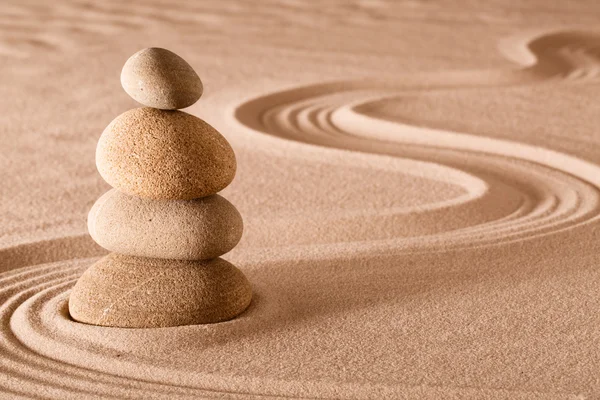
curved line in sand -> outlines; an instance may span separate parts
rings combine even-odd
[[[120,376],[116,374],[72,365],[46,356],[24,345],[19,338],[22,330],[45,331],[43,339],[53,341],[57,335],[56,328],[30,321],[32,308],[40,305],[37,301],[42,298],[45,304],[48,296],[64,295],[80,275],[89,265],[89,261],[84,259],[71,264],[59,263],[3,274],[4,283],[0,288],[0,323],[2,327],[0,334],[0,351],[3,355],[2,376],[0,376],[0,387],[5,388],[17,393],[28,395],[26,388],[36,385],[55,398],[70,398],[74,395],[82,397],[93,397],[101,393],[107,393],[122,398],[128,397],[135,393],[138,397],[152,398],[158,395],[171,398],[190,397],[199,396],[203,398],[216,397],[219,393],[209,389],[201,389],[169,383],[151,382],[141,377],[137,379],[130,376]],[[80,354],[80,350],[65,345],[62,351]],[[64,312],[60,316],[65,323],[74,324]],[[88,354],[94,350],[90,348],[85,350]],[[40,317],[36,311],[33,317]],[[108,358],[116,356],[109,353]]]
[[[23,267],[65,260],[98,256],[104,255],[108,252],[96,244],[88,234],[82,235],[62,237],[21,244],[0,249],[0,274],[15,269]]]
[[[475,387],[400,383],[395,385],[366,382],[355,383],[349,382],[310,381],[304,382],[280,381],[266,377],[258,379],[245,375],[224,376],[212,371],[201,372],[179,369],[173,365],[157,365],[150,360],[138,358],[133,350],[130,354],[111,344],[97,345],[100,336],[107,335],[117,341],[128,336],[128,329],[100,328],[74,322],[69,319],[66,304],[69,289],[80,275],[89,265],[90,259],[80,259],[11,271],[3,274],[0,289],[0,351],[3,355],[0,382],[2,390],[24,395],[40,395],[34,389],[44,387],[44,393],[54,398],[86,398],[108,393],[115,398],[221,398],[225,395],[234,399],[287,398],[335,398],[350,396],[354,398],[373,398],[373,394],[386,398],[397,398],[412,393],[434,398],[442,390],[447,394],[474,396],[513,393],[539,398],[544,392]],[[281,304],[273,302],[259,314],[229,323],[206,327],[217,333],[217,337],[237,334],[246,326],[251,329],[264,329],[266,323],[261,318],[278,318]],[[139,329],[141,343],[132,346],[150,346],[153,340],[164,340],[177,329],[194,329],[194,327],[148,329],[146,338]],[[203,335],[204,339],[210,341],[212,335]],[[179,332],[178,336],[186,336],[186,332]]]
[[[389,87],[386,83],[344,82],[316,85],[272,94],[245,103],[236,110],[237,119],[247,127],[282,138],[333,148],[372,153],[376,164],[385,155],[399,158],[397,164],[416,163],[435,180],[436,170],[445,169],[444,175],[465,188],[468,194],[453,202],[435,205],[418,213],[399,209],[389,209],[371,216],[395,225],[404,218],[442,217],[445,212],[471,214],[480,206],[482,215],[489,213],[489,204],[498,195],[514,202],[490,221],[469,219],[466,225],[431,233],[411,232],[403,236],[379,240],[380,245],[396,249],[435,248],[451,241],[461,247],[472,241],[484,245],[503,240],[516,240],[572,227],[598,217],[600,175],[598,167],[571,156],[516,143],[412,126],[372,117],[369,110],[375,102],[413,90],[529,84],[555,78],[582,79],[596,76],[598,64],[593,51],[600,41],[588,34],[559,33],[537,37],[528,43],[528,52],[515,56],[524,65],[521,70],[468,73],[460,72],[424,77],[422,81]],[[105,393],[121,397],[143,397],[162,396],[171,398],[218,397],[223,394],[236,398],[254,398],[302,395],[306,397],[351,395],[390,397],[411,392],[436,396],[438,388],[425,386],[336,385],[304,382],[303,392],[292,393],[288,382],[270,382],[271,393],[260,394],[263,381],[242,377],[238,380],[213,374],[191,375],[179,370],[154,372],[151,361],[128,360],[127,355],[94,346],[94,336],[89,337],[87,348],[79,348],[69,341],[67,333],[85,337],[88,327],[69,321],[64,306],[69,287],[89,264],[89,260],[78,258],[95,256],[105,253],[86,235],[20,245],[0,250],[0,347],[2,370],[0,387],[15,394],[32,395],[35,388],[44,387],[45,393],[56,398],[82,397]],[[446,393],[480,396],[495,389],[444,387]],[[257,324],[255,315],[248,320],[240,319],[235,323]],[[365,215],[348,216],[353,224]],[[153,381],[152,376],[162,376],[163,381]],[[50,264],[42,264],[60,260],[71,260]],[[371,251],[376,243],[367,243]],[[73,332],[73,325],[82,330]]]
[[[370,233],[364,248],[372,249],[378,246],[406,251],[420,249],[434,250],[460,246],[477,246],[524,239],[571,228],[597,217],[600,213],[600,167],[560,152],[510,141],[423,127],[403,122],[383,119],[371,111],[390,99],[397,99],[409,93],[424,91],[535,84],[553,80],[576,80],[596,78],[600,73],[600,36],[582,32],[558,32],[534,36],[524,45],[515,46],[514,39],[501,43],[505,52],[510,41],[517,50],[510,57],[522,63],[522,68],[508,71],[458,71],[440,74],[428,74],[408,82],[393,83],[364,81],[335,82],[301,87],[270,94],[245,102],[235,110],[235,118],[248,128],[280,138],[324,147],[390,156],[419,161],[424,170],[429,162],[455,172],[445,177],[456,178],[459,171],[471,176],[471,183],[478,179],[485,183],[487,190],[476,190],[462,178],[450,182],[463,187],[469,195],[455,199],[454,204],[440,203],[423,212],[415,213],[400,209],[378,210],[373,227],[392,227],[385,232],[394,231],[394,227],[425,226],[416,222],[438,221],[445,214],[462,223],[449,223],[440,231],[424,231],[406,232],[396,228],[395,237],[378,237],[376,230]],[[316,230],[319,223],[327,222],[328,229],[335,229],[335,217],[316,222],[311,228]],[[505,201],[513,201],[513,206],[503,208]],[[340,231],[347,229],[348,225],[341,224]],[[340,237],[342,232],[334,232],[332,236]],[[355,224],[362,216],[354,216]]]

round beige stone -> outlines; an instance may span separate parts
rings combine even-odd
[[[107,183],[119,190],[128,194],[157,199],[181,199],[185,200],[212,195],[223,189],[233,180],[236,170],[235,154],[226,139],[210,125],[199,118],[180,111],[167,111],[144,107],[130,110],[120,115],[109,124],[99,139],[96,152],[96,162],[98,170]]]
[[[72,318],[77,321],[89,324],[116,327],[139,328],[150,328],[211,323],[229,320],[243,312],[251,302],[252,294],[251,286],[242,272],[230,263],[220,258],[206,261],[180,261],[133,257],[113,253],[101,259],[86,270],[72,289],[69,300],[69,311]]]
[[[121,73],[121,83],[124,89],[132,98],[145,106],[168,110],[180,109],[191,106],[200,98],[203,92],[203,85],[199,77],[190,65],[178,55],[168,50],[160,48],[147,48],[137,52],[126,61]]]
[[[128,195],[112,189],[95,202],[88,216],[88,230],[94,241],[107,250],[129,255],[169,259],[196,260],[215,258],[233,249],[241,238],[243,229],[242,217],[234,206],[222,196],[215,195],[193,200],[174,200],[170,201],[147,199]]]

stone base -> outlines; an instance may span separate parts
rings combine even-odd
[[[69,311],[72,318],[77,321],[89,324],[116,327],[139,328],[149,328],[213,323],[232,319],[241,313],[249,306],[252,296],[251,286],[242,272],[229,262],[219,258],[201,261],[188,261],[157,259],[127,256],[114,253],[102,258],[85,271],[72,290],[69,301]]]

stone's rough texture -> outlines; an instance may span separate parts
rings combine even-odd
[[[146,48],[132,55],[126,62],[121,73],[121,83],[124,89],[132,98],[145,106],[168,110],[184,108],[192,105],[200,98],[203,92],[203,84],[193,68],[183,59],[171,51],[160,48]]]
[[[88,216],[88,227],[91,236],[99,245],[111,251],[137,256],[171,259],[194,260],[208,259],[220,256],[234,248],[241,238],[243,229],[242,217],[234,206],[222,196],[215,195],[193,200],[176,200],[170,201],[146,199],[128,195],[113,189],[103,195],[93,206]]]
[[[251,302],[252,294],[251,286],[240,270],[225,260],[218,258],[207,261],[183,261],[142,258],[115,254],[111,254],[98,261],[83,274],[72,290],[69,301],[69,312],[74,320],[88,324],[117,327],[146,328],[212,323],[231,319],[243,312]]]
[[[179,111],[167,111],[144,107],[130,110],[120,115],[107,126],[99,140],[96,153],[96,163],[101,176],[113,187],[128,194],[157,199],[190,199],[208,196],[216,193],[224,188],[233,180],[236,170],[235,154],[226,139],[210,125],[195,116]]]

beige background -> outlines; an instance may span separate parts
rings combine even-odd
[[[260,1],[145,2],[9,1],[0,9],[1,145],[0,262],[0,393],[47,398],[129,397],[134,398],[220,397],[403,398],[593,399],[600,393],[598,229],[600,172],[598,95],[600,40],[597,2],[511,1]],[[225,257],[245,272],[257,293],[249,310],[238,319],[222,324],[150,330],[97,328],[72,322],[66,312],[66,298],[75,280],[102,252],[86,234],[86,214],[96,199],[109,189],[94,168],[94,147],[104,127],[120,113],[137,106],[120,87],[119,72],[128,56],[147,46],[165,47],[183,56],[203,78],[206,94],[187,111],[211,123],[230,141],[238,157],[238,176],[222,194],[238,207],[246,223],[241,245]]]

